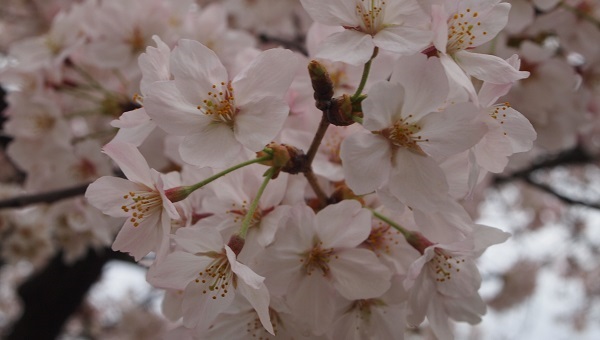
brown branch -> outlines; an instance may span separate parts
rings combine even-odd
[[[550,186],[546,184],[538,182],[532,179],[531,176],[529,176],[522,178],[525,182],[532,186],[557,198],[565,203],[572,205],[578,205],[596,209],[600,209],[600,204],[598,203],[586,202],[575,199],[572,198],[558,192]]]
[[[60,189],[53,191],[43,193],[19,196],[0,201],[0,209],[14,208],[18,208],[41,203],[53,203],[65,199],[83,195],[90,183],[86,183],[84,184],[69,188]]]
[[[522,180],[526,183],[544,192],[553,196],[567,204],[584,206],[596,209],[600,209],[600,203],[582,201],[565,195],[556,191],[552,186],[535,180],[534,173],[540,170],[552,169],[561,166],[590,164],[598,160],[598,157],[590,155],[580,144],[573,148],[559,153],[557,155],[546,157],[533,164],[529,167],[515,172],[506,176],[496,176],[493,180],[493,185],[501,185],[514,180]]]
[[[263,33],[258,36],[261,42],[266,43],[274,43],[279,44],[286,48],[297,51],[305,56],[308,56],[308,52],[305,47],[303,43],[303,39],[301,40],[289,40],[271,36]]]
[[[533,173],[538,170],[556,168],[554,167],[569,165],[577,165],[588,164],[598,160],[598,157],[591,156],[582,146],[578,145],[573,148],[562,152],[556,155],[546,157],[534,163],[529,167],[515,172],[506,176],[496,176],[493,180],[493,185],[500,185],[516,179],[524,179],[528,177]]]

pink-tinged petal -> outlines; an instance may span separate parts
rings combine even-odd
[[[394,168],[390,177],[389,187],[392,194],[405,204],[411,207],[422,210],[437,211],[446,209],[450,198],[448,195],[448,185],[443,172],[437,163],[430,157],[422,156],[405,149],[398,149],[395,156],[397,164]]]
[[[358,66],[366,63],[371,57],[373,53],[375,45],[372,36],[353,30],[346,30],[342,32],[333,34],[325,39],[322,43],[316,56],[317,58],[321,58],[333,61],[339,61]]]
[[[150,267],[147,276],[147,280],[153,285],[165,289],[170,289],[183,290],[187,285],[198,277],[198,273],[208,266],[214,259],[204,256],[198,256],[182,251],[175,251],[167,256],[159,265]]]
[[[214,252],[221,253],[224,246],[224,241],[217,229],[206,227],[201,228],[193,227],[188,227],[186,228],[179,228],[172,237],[176,243],[186,251],[192,253],[203,253]]]
[[[454,320],[462,322],[467,322],[471,324],[476,324],[481,322],[481,315],[486,314],[486,304],[478,294],[470,294],[472,295],[458,298],[447,299],[444,304],[444,306],[448,314]]]
[[[302,279],[293,281],[289,289],[287,296],[287,301],[292,310],[292,314],[297,316],[300,322],[306,322],[315,335],[321,335],[330,329],[334,317],[335,309],[335,299],[336,293],[323,275],[304,275]]]
[[[510,142],[514,153],[529,151],[533,146],[533,142],[537,137],[537,133],[527,118],[517,111],[509,107],[504,111],[505,116],[503,122],[503,130],[505,131],[506,135]]]
[[[465,90],[469,96],[470,99],[476,104],[478,104],[478,98],[474,87],[469,77],[459,66],[452,58],[445,54],[440,54],[440,61],[447,75],[451,85],[457,85]]]
[[[181,136],[196,133],[202,129],[205,125],[209,124],[212,119],[206,116],[197,108],[197,104],[191,103],[185,99],[172,80],[163,82],[156,82],[149,86],[147,93],[144,99],[144,107],[147,113],[158,126],[165,131],[170,134]]]
[[[143,107],[130,111],[124,112],[118,119],[111,121],[110,125],[117,128],[133,128],[137,126],[145,123],[150,120],[150,118]]]
[[[152,213],[144,218],[136,228],[130,220],[127,220],[118,234],[111,248],[116,251],[126,252],[133,256],[137,262],[138,261],[150,252],[157,249],[162,239],[163,235],[162,229],[160,225],[161,219],[161,213]]]
[[[389,51],[399,56],[407,56],[412,55],[421,51],[431,44],[432,36],[431,31],[411,27],[399,26],[391,26],[385,28],[377,33],[373,38],[374,44],[384,50]]]
[[[464,51],[459,51],[454,54],[455,59],[460,66],[467,74],[483,81],[498,84],[502,84],[511,83],[517,80],[529,77],[529,72],[525,71],[519,71],[512,66],[506,61],[499,57],[491,55],[475,53]]]
[[[493,39],[507,24],[510,10],[511,4],[504,2],[493,6],[491,10],[479,14],[481,14],[477,23],[482,23],[479,25],[473,25],[472,33],[473,39],[472,38],[473,46],[479,46]]]
[[[266,96],[274,96],[278,98],[283,98],[290,86],[300,66],[301,57],[289,50],[278,48],[268,50],[263,52],[257,57],[240,73],[235,78],[232,83],[236,100],[236,105],[241,106],[250,101],[256,101],[258,98]]]
[[[417,282],[422,278],[422,274],[423,268],[426,264],[428,260],[426,256],[423,255],[413,262],[408,269],[406,276],[403,282],[403,286],[405,290],[409,290],[414,287],[418,287]]]
[[[445,54],[447,46],[448,40],[448,24],[447,26],[448,15],[444,7],[439,5],[432,5],[431,8],[432,24],[433,40],[433,44],[437,50]]]
[[[194,101],[200,99],[195,105],[201,104],[201,99],[210,91],[213,84],[218,85],[229,80],[227,71],[215,53],[207,47],[196,41],[185,39],[181,39],[176,47],[171,54],[171,60],[170,67],[178,88],[189,101]]]
[[[150,169],[147,162],[135,145],[126,143],[112,142],[103,147],[103,152],[116,162],[121,170],[130,181],[145,185],[150,189],[154,189],[154,182],[150,174]]]
[[[317,234],[324,247],[329,248],[351,248],[357,246],[367,239],[371,230],[371,213],[367,210],[362,208],[361,204],[357,201],[353,200],[345,200],[336,204],[327,206],[316,215],[317,223]]]
[[[150,46],[146,48],[146,52],[140,55],[138,59],[139,66],[142,73],[142,78],[140,84],[140,90],[142,94],[145,94],[148,85],[154,82],[159,81],[169,80],[171,75],[169,66],[170,48],[157,36],[155,35],[151,38],[156,42],[157,48]]]
[[[238,292],[245,297],[255,310],[258,315],[262,325],[270,334],[275,335],[271,322],[269,312],[270,297],[269,292],[267,288],[264,283],[261,283],[257,289],[247,284],[243,280],[238,282]]]
[[[275,138],[280,131],[289,113],[289,107],[282,99],[272,96],[258,98],[256,101],[248,102],[244,105],[237,108],[241,111],[236,115],[234,128],[235,138],[243,145],[252,151],[256,152],[261,150],[270,142]]]
[[[485,134],[481,141],[477,143],[473,149],[477,160],[477,163],[486,170],[495,173],[499,173],[503,171],[508,162],[508,158],[513,152],[509,141],[504,134],[503,130],[498,125],[496,128]],[[496,121],[495,123],[499,125]]]
[[[265,278],[257,274],[251,269],[245,265],[237,261],[236,256],[229,246],[225,244],[225,249],[228,260],[229,260],[232,272],[236,274],[238,278],[242,280],[249,286],[254,289],[259,289]]]
[[[275,209],[262,218],[259,226],[260,230],[257,236],[257,242],[263,247],[270,245],[273,241],[275,237],[276,232],[280,227],[288,219],[290,206],[277,206]]]
[[[391,285],[391,272],[388,267],[380,263],[376,255],[368,249],[346,249],[338,253],[330,261],[329,266],[333,280],[333,285],[341,295],[350,300],[365,299],[379,297],[389,289]]]
[[[156,124],[152,121],[143,108],[140,108],[135,110],[123,113],[119,120],[114,120],[111,122],[111,126],[120,128],[112,141],[132,144],[139,147],[156,127]]]
[[[487,131],[487,127],[481,118],[482,114],[479,109],[470,103],[462,103],[449,106],[444,112],[435,112],[426,116],[419,121],[422,129],[419,133],[421,140],[427,140],[427,142],[423,142],[421,146],[424,151],[438,161],[466,150],[475,145]]]
[[[360,195],[372,192],[379,188],[388,179],[391,168],[391,164],[392,152],[389,141],[380,136],[360,132],[347,137],[342,143],[340,150],[340,155],[347,184],[355,193]]]
[[[424,279],[425,275],[421,273],[414,282],[413,289],[409,291],[408,297],[407,322],[409,326],[417,326],[421,324],[425,317],[430,301],[436,297],[436,293],[433,281]]]
[[[474,256],[477,257],[481,255],[485,249],[492,245],[499,244],[504,242],[512,235],[499,229],[482,225],[476,224],[473,235],[474,243]]]
[[[148,190],[147,187],[130,181],[125,179],[114,177],[104,176],[89,185],[86,191],[85,196],[89,203],[106,214],[115,217],[127,217],[131,215],[122,209],[122,205],[127,205],[131,203],[131,199],[124,199],[123,196],[130,192],[134,192],[142,190]]]
[[[450,325],[450,319],[448,314],[444,307],[443,302],[444,302],[441,298],[437,298],[434,296],[427,307],[427,318],[430,324],[432,330],[436,338],[440,340],[454,340],[454,336],[453,329]]]
[[[212,283],[206,279],[206,283],[191,281],[184,290],[183,309],[183,323],[185,327],[190,328],[207,329],[212,323],[218,315],[229,307],[233,301],[235,296],[235,290],[232,289],[224,296],[219,295],[219,292],[211,291],[208,286]],[[215,300],[212,296],[216,296]]]
[[[404,88],[404,101],[402,107],[403,116],[413,115],[413,120],[417,120],[425,114],[432,112],[438,111],[448,97],[449,89],[448,81],[441,64],[438,58],[428,58],[423,54],[418,54],[413,56],[401,58],[396,62],[394,68],[390,81],[400,83]]]
[[[233,132],[226,124],[215,123],[206,127],[201,134],[195,134],[184,137],[180,147],[180,153],[183,160],[190,164],[202,167],[208,167],[223,168],[236,163],[240,159],[243,146],[235,137]]]
[[[403,116],[401,109],[406,97],[405,90],[402,85],[385,81],[381,81],[373,85],[369,92],[368,96],[362,103],[362,107],[364,114],[363,123],[363,127],[371,131],[379,131],[390,127]]]
[[[161,216],[159,228],[162,230],[162,236],[155,250],[156,256],[154,263],[159,264],[164,260],[171,250],[171,243],[170,236],[172,221],[171,217],[167,214],[164,208],[161,213]]]
[[[314,21],[331,26],[347,26],[351,27],[358,26],[360,22],[355,13],[355,9],[352,1],[336,0],[325,1],[319,0],[300,0],[303,7],[309,14]]]

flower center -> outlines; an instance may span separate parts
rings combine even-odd
[[[215,300],[219,297],[224,298],[229,291],[228,290],[232,282],[235,288],[235,277],[233,273],[227,256],[223,253],[208,254],[209,257],[214,257],[214,260],[206,267],[204,271],[199,272],[198,278],[194,281],[204,286],[203,294],[210,294],[212,299]]]
[[[130,221],[134,227],[138,227],[144,218],[150,215],[158,209],[162,207],[162,199],[159,193],[155,191],[140,191],[134,192],[132,191],[122,197],[130,202],[121,206],[121,209],[127,213],[130,213]]]
[[[219,85],[215,84],[212,85],[212,90],[207,93],[207,98],[202,101],[204,102],[196,107],[206,115],[211,117],[215,123],[224,123],[233,129],[235,115],[238,111],[235,106],[235,99],[233,93],[233,89],[230,82],[221,82]]]
[[[363,244],[375,253],[379,258],[383,252],[384,253],[390,255],[392,254],[391,247],[397,246],[400,242],[398,237],[399,231],[394,232],[394,231],[389,225],[380,223],[377,227],[373,227],[369,236],[363,243]]]
[[[379,0],[360,0],[355,7],[357,16],[361,19],[361,27],[357,29],[365,33],[373,35],[377,33],[382,25],[383,12],[385,8],[386,2]]]
[[[380,131],[380,134],[389,140],[393,145],[406,148],[415,153],[425,156],[427,155],[417,143],[430,140],[424,139],[419,135],[415,135],[422,129],[417,123],[410,123],[404,119],[400,119],[394,123],[392,127]],[[412,119],[412,114],[407,117]]]
[[[306,275],[312,275],[312,272],[318,269],[322,272],[323,276],[327,276],[329,272],[329,265],[330,258],[334,253],[334,248],[322,248],[322,242],[318,241],[314,247],[311,250],[304,254],[304,257],[299,260],[302,262]]]
[[[232,209],[226,211],[226,213],[234,215],[234,224],[242,221],[246,215],[248,211],[248,203],[245,199],[242,203],[241,207],[237,208],[237,204],[235,203],[232,204]],[[275,207],[271,207],[264,209],[260,209],[260,205],[255,211],[251,218],[249,228],[260,227],[261,219],[276,208]]]
[[[459,12],[453,15],[448,21],[448,34],[447,53],[453,53],[473,46],[473,42],[476,38],[476,34],[472,31],[474,27],[482,25],[480,21],[476,21],[479,13],[468,8],[461,12]],[[487,32],[483,31],[482,34],[487,36]]]
[[[445,282],[451,280],[453,272],[460,272],[460,265],[466,261],[464,259],[456,258],[443,252],[443,251],[437,248],[435,250],[435,256],[428,263],[429,267],[432,272],[434,277],[437,282]]]

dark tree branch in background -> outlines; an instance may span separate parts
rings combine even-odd
[[[0,200],[0,209],[13,208],[18,208],[40,203],[52,203],[61,200],[78,196],[83,195],[90,183],[86,183],[81,185],[69,188],[61,189],[44,193],[13,197],[5,200]]]
[[[548,184],[542,183],[534,179],[534,173],[539,170],[544,170],[551,169],[562,166],[591,164],[599,160],[599,157],[591,156],[582,146],[578,145],[573,148],[562,152],[553,157],[549,157],[534,163],[529,167],[506,176],[496,176],[493,181],[494,185],[501,185],[518,179],[522,180],[532,186],[557,198],[567,204],[584,206],[596,209],[600,209],[600,203],[587,202],[572,198],[558,192]]]
[[[556,167],[568,165],[575,165],[590,164],[598,160],[598,157],[594,157],[588,154],[583,147],[579,146],[566,150],[554,156],[546,158],[534,163],[528,168],[515,172],[507,176],[498,176],[494,178],[493,182],[496,186],[516,179],[523,179],[530,176],[533,173],[538,170],[555,168]]]
[[[579,205],[596,209],[600,209],[600,204],[590,202],[586,202],[579,200],[574,199],[567,196],[558,192],[550,186],[546,184],[538,182],[532,179],[531,176],[526,176],[528,177],[523,178],[524,181],[532,186],[552,195],[565,203],[573,205]]]
[[[0,200],[0,210],[10,208],[19,208],[41,203],[53,203],[65,199],[82,195],[86,192],[87,188],[91,183],[87,183],[68,188],[63,188],[43,193],[18,196],[10,198],[4,200]],[[125,175],[120,171],[114,171],[113,176],[125,178]]]
[[[61,253],[57,254],[41,271],[33,275],[19,287],[18,293],[24,305],[23,315],[14,323],[10,332],[5,339],[10,340],[48,340],[57,338],[67,320],[80,306],[90,288],[100,278],[104,265],[111,260],[120,260],[134,263],[133,258],[123,253],[112,251],[109,247],[99,251],[89,250],[87,256],[72,265],[68,265],[63,262]]]
[[[305,56],[308,56],[308,53],[304,45],[303,40],[298,41],[296,40],[289,40],[271,36],[263,33],[259,35],[260,41],[264,43],[274,43],[279,44],[286,48],[297,51]]]

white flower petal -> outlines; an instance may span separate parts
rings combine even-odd
[[[266,96],[274,96],[278,98],[283,98],[296,74],[300,65],[301,58],[290,50],[277,48],[265,51],[260,54],[240,73],[235,78],[232,82],[236,99],[236,105],[241,106],[250,101],[256,101],[260,98]]]
[[[215,123],[206,127],[201,134],[195,134],[184,137],[180,147],[180,153],[183,160],[190,164],[202,167],[208,167],[223,168],[236,163],[240,159],[243,146],[235,137],[233,132],[226,124]]]
[[[511,83],[517,80],[529,77],[529,72],[525,71],[519,71],[512,66],[505,60],[499,57],[492,55],[482,54],[463,51],[459,51],[454,54],[455,59],[460,66],[467,74],[483,81],[498,84],[502,84]]]
[[[342,32],[333,34],[325,39],[322,43],[316,56],[317,58],[321,58],[333,61],[339,61],[358,66],[366,63],[371,57],[373,53],[375,45],[373,39],[370,35],[353,30],[346,30]]]
[[[147,113],[156,124],[167,133],[180,136],[196,133],[201,130],[204,126],[210,123],[211,118],[207,117],[192,103],[185,99],[173,81],[166,81],[164,82],[156,82],[149,86],[147,93],[144,99],[144,107]]]
[[[153,181],[150,173],[150,169],[146,160],[139,151],[136,146],[132,144],[116,142],[106,144],[103,148],[103,152],[113,159],[128,179],[133,182],[145,185],[150,189],[154,189],[154,181]]]
[[[241,111],[236,115],[234,128],[235,138],[248,149],[255,152],[262,150],[265,146],[275,138],[280,131],[289,113],[289,107],[282,99],[271,96],[267,97],[259,98],[255,101],[249,102],[237,108]]]
[[[431,31],[411,27],[399,26],[390,26],[378,32],[373,38],[374,44],[382,49],[389,51],[399,56],[407,56],[412,55],[421,51],[431,44],[432,36]]]
[[[437,111],[448,97],[449,89],[448,81],[443,68],[438,58],[428,58],[423,53],[418,55],[401,58],[396,62],[394,68],[390,81],[400,83],[404,89],[404,101],[402,107],[403,117],[412,114],[414,120],[418,120],[422,115]]]
[[[332,258],[329,264],[334,286],[342,296],[350,300],[365,299],[379,297],[389,289],[391,285],[391,272],[387,267],[380,263],[376,255],[372,252],[366,249],[346,249],[338,253],[336,257]]]
[[[357,195],[366,194],[374,191],[380,187],[388,178],[391,170],[391,160],[392,152],[390,146],[389,141],[382,137],[366,133],[359,132],[346,138],[341,144],[340,153],[347,184]]]
[[[347,248],[352,248],[357,246],[367,239],[371,230],[371,213],[367,210],[362,208],[361,204],[357,201],[353,200],[345,200],[333,205],[329,205],[318,213],[316,216],[318,226],[316,230],[320,240],[323,242],[323,246],[329,248],[336,248],[340,247]]]
[[[302,5],[314,21],[324,24],[334,26],[358,26],[360,22],[355,13],[355,9],[352,1],[336,0],[322,1],[324,0],[300,0]]]

